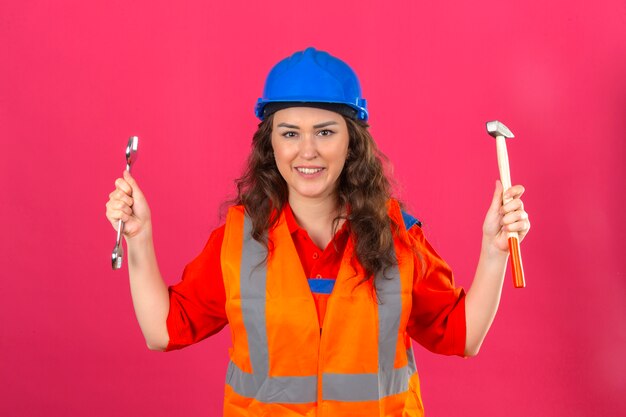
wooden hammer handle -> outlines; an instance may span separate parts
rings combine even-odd
[[[521,288],[525,287],[525,282],[519,243],[519,237],[517,232],[508,232],[507,234],[511,259],[512,274],[515,288]],[[512,200],[512,198],[504,198],[504,194],[512,185],[511,183],[508,156],[505,137],[501,136],[497,136],[496,139],[497,157],[501,180],[503,187],[503,204],[505,204]]]

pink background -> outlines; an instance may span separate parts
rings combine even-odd
[[[314,2],[120,1],[5,1],[0,4],[0,178],[3,197],[0,201],[2,290],[0,297],[0,416],[183,416],[220,415],[229,338],[228,330],[180,352],[165,354],[147,350],[132,310],[126,269],[113,273],[109,261],[116,234],[105,217],[105,203],[124,167],[123,155],[128,135],[140,136],[140,154],[135,174],[151,205],[160,270],[169,284],[177,282],[185,265],[199,253],[213,228],[220,224],[219,205],[233,194],[233,180],[241,172],[257,122],[252,110],[272,63],[311,44],[344,59],[359,73],[370,107],[372,131],[380,146],[393,162],[401,196],[424,223],[428,238],[455,270],[458,285],[469,288],[477,260],[483,219],[498,175],[494,142],[485,132],[484,122],[499,118],[517,135],[508,145],[513,182],[527,186],[525,201],[533,227],[522,248],[528,288],[516,291],[507,275],[500,311],[479,356],[468,360],[434,355],[420,347],[416,351],[428,416],[614,416],[625,413],[626,296],[624,203],[626,107],[626,3],[621,0],[594,1],[458,2],[453,6],[426,2],[318,1]]]

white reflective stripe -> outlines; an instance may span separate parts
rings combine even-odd
[[[375,278],[377,294],[379,300],[378,309],[379,330],[378,341],[378,357],[379,373],[389,372],[393,370],[394,366],[399,329],[402,305],[400,276],[398,266],[396,264],[389,269],[389,276],[383,276],[382,272],[378,273]]]
[[[268,377],[264,375],[260,378],[256,378],[256,376],[243,371],[235,364],[231,361],[228,366],[227,377],[226,382],[238,395],[249,398],[253,398],[260,402],[267,403],[286,403],[295,404],[314,403],[317,399],[317,376]]]
[[[379,375],[375,373],[369,374],[346,374],[324,373],[322,384],[322,395],[324,400],[349,401],[358,401],[379,400]]]
[[[380,399],[388,396],[402,393],[407,391],[409,386],[409,380],[413,372],[408,365],[404,367],[396,369],[394,369],[390,372],[380,372]]]
[[[253,372],[256,377],[262,379],[266,378],[269,373],[268,345],[266,327],[266,274],[267,270],[265,262],[267,251],[266,247],[252,238],[251,234],[252,226],[251,220],[246,214],[244,221],[243,241],[240,274],[241,309],[248,342],[248,349]]]
[[[376,276],[377,293],[379,300],[378,310],[379,324],[378,355],[378,376],[379,398],[401,393],[408,390],[410,376],[415,372],[415,365],[412,347],[407,350],[408,362],[407,366],[398,369],[394,369],[395,358],[399,335],[400,320],[402,309],[401,286],[401,279],[398,266],[395,265],[389,269],[389,276],[383,276],[382,272]]]
[[[260,402],[269,403],[284,403],[299,404],[316,402],[317,384],[317,376],[272,377],[256,378],[255,375],[244,372],[231,361],[228,366],[226,382],[238,395],[248,398],[253,398]],[[412,373],[408,366],[382,374],[323,374],[323,399],[349,402],[377,400],[392,395],[403,393],[408,390],[408,381]]]
[[[354,401],[363,401],[378,400],[385,397],[406,392],[408,390],[409,378],[414,372],[410,365],[387,372],[375,374],[333,374],[327,373],[323,374],[323,399],[349,402]]]

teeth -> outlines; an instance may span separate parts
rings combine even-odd
[[[322,169],[323,168],[318,168],[314,169],[310,168],[297,168],[298,171],[304,174],[314,174],[321,171]]]

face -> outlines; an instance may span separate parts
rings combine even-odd
[[[347,156],[349,141],[349,137],[347,125],[343,117],[339,114],[328,110],[306,107],[293,107],[277,111],[274,115],[271,139],[275,158],[278,169],[288,185],[290,203],[297,199],[322,199],[334,196],[338,179],[342,171]]]

